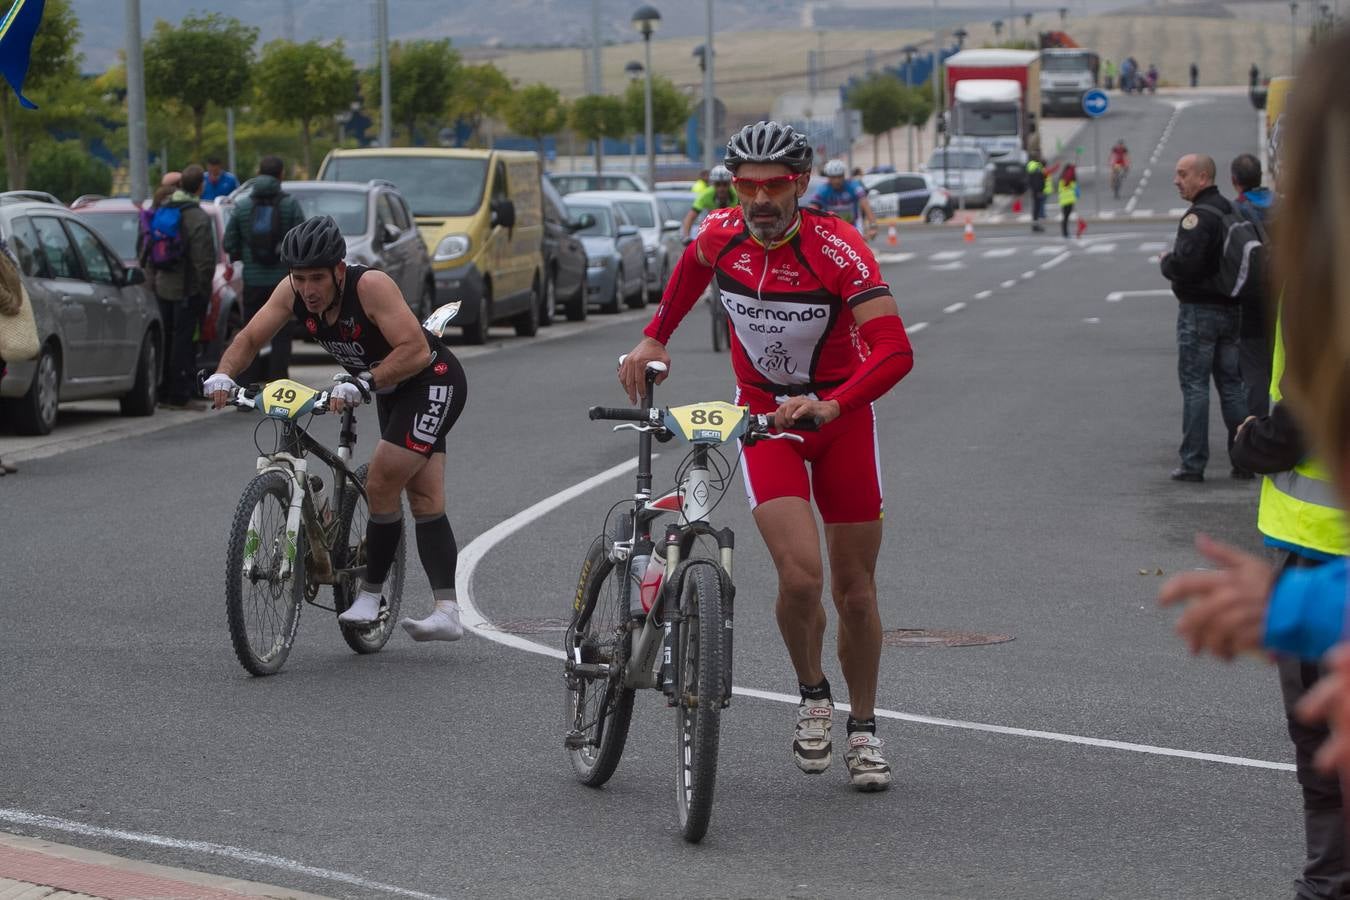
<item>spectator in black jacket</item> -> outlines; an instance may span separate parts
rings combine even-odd
[[[1243,300],[1240,305],[1240,367],[1250,416],[1265,417],[1270,410],[1269,397],[1273,346],[1271,329],[1267,327],[1265,309],[1269,299],[1263,295]],[[1268,232],[1274,197],[1270,190],[1261,186],[1262,170],[1260,161],[1253,154],[1241,154],[1233,159],[1230,165],[1231,180],[1236,193],[1233,205],[1236,210],[1255,225],[1263,243],[1268,244]]]
[[[1247,414],[1239,363],[1239,309],[1235,301],[1214,287],[1223,248],[1222,215],[1233,211],[1214,183],[1216,168],[1213,159],[1200,153],[1183,156],[1177,163],[1174,180],[1178,193],[1192,204],[1180,221],[1173,249],[1161,255],[1161,274],[1170,281],[1179,305],[1177,328],[1179,378],[1183,399],[1183,439],[1180,449],[1181,465],[1169,474],[1173,481],[1202,482],[1208,458],[1210,376],[1219,392],[1222,415],[1228,430],[1228,445],[1231,449],[1234,433]],[[1235,465],[1229,473],[1236,478],[1252,478],[1251,474]]]

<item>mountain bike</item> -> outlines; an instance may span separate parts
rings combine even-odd
[[[1119,199],[1122,186],[1128,170],[1126,166],[1117,163],[1112,166],[1110,177],[1110,184],[1114,199]]]
[[[713,526],[711,518],[735,471],[718,448],[739,437],[744,444],[767,439],[803,440],[798,434],[770,431],[771,416],[749,414],[748,409],[718,401],[666,408],[653,405],[654,379],[667,368],[655,362],[647,366],[643,408],[590,408],[590,419],[621,421],[614,429],[638,431],[639,452],[635,494],[615,505],[585,555],[573,600],[573,614],[564,638],[567,709],[565,749],[578,778],[587,786],[601,786],[612,777],[626,744],[636,689],[659,689],[677,713],[677,807],[682,836],[691,843],[703,839],[710,821],[716,777],[721,713],[732,697],[732,645],[735,591],[732,579],[733,531]],[[652,440],[668,441],[678,437],[692,445],[670,490],[653,498]],[[653,541],[653,522],[663,515],[677,515]]]
[[[226,577],[226,610],[232,647],[241,665],[254,676],[274,675],[284,664],[296,635],[302,601],[338,615],[352,604],[366,566],[365,532],[370,512],[365,486],[368,466],[349,467],[356,439],[354,407],[347,405],[341,411],[337,452],[331,451],[308,433],[311,417],[328,413],[329,395],[285,378],[265,384],[236,388],[227,404],[260,413],[267,418],[254,432],[258,450],[257,473],[242,492],[229,532]],[[344,639],[355,652],[363,654],[378,652],[389,640],[399,610],[406,562],[406,541],[400,540],[385,586],[379,615],[371,625],[338,625]],[[275,426],[273,447],[264,450],[261,436],[267,421]],[[316,458],[330,470],[330,480],[310,472],[311,460]],[[332,587],[332,606],[320,601],[322,588]],[[344,372],[335,381],[354,380]]]

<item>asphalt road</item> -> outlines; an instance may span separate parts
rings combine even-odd
[[[561,666],[552,657],[473,636],[453,645],[415,645],[400,634],[376,657],[354,657],[323,612],[306,609],[294,651],[280,677],[249,679],[230,653],[222,606],[225,529],[253,465],[253,418],[234,413],[35,460],[0,486],[7,528],[0,549],[7,617],[0,650],[0,828],[336,896],[791,896],[1219,898],[1285,895],[1303,853],[1298,799],[1273,669],[1252,659],[1230,666],[1189,658],[1153,601],[1161,577],[1198,564],[1189,541],[1198,529],[1256,548],[1254,483],[1230,481],[1219,457],[1202,486],[1170,483],[1180,431],[1172,300],[1156,270],[1170,227],[1097,222],[1080,243],[1008,228],[982,228],[972,245],[954,231],[920,232],[880,251],[916,348],[916,370],[878,405],[887,513],[879,580],[883,626],[1011,635],[1012,641],[977,647],[902,646],[885,649],[878,702],[896,786],[881,796],[852,793],[841,764],[811,779],[790,762],[793,677],[772,618],[773,571],[734,481],[717,515],[738,531],[736,683],[747,690],[725,714],[716,808],[708,838],[695,848],[679,840],[673,802],[674,720],[654,695],[639,697],[629,748],[613,781],[601,791],[578,786],[563,755]],[[582,554],[610,504],[632,491],[624,475],[502,531],[494,526],[633,455],[634,441],[584,417],[587,405],[620,402],[612,360],[636,341],[640,325],[631,316],[542,343],[504,339],[500,350],[468,358],[469,405],[451,440],[447,494],[474,607],[488,620],[532,629],[523,639],[556,648]],[[728,363],[708,346],[706,313],[698,308],[672,343],[674,371],[661,396],[669,402],[729,397]],[[1252,149],[1250,120],[1217,102],[1183,110],[1164,148],[1168,155],[1222,137],[1216,156]],[[405,604],[418,614],[431,604],[413,553]],[[670,479],[681,453],[667,444],[656,471]],[[366,414],[359,451],[368,454],[375,433]],[[843,695],[837,663],[827,652],[827,674]],[[1224,445],[1215,405],[1211,446]]]

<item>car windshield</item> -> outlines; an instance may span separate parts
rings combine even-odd
[[[94,212],[81,214],[82,220],[95,230],[113,249],[119,259],[128,262],[137,259],[137,241],[139,229],[139,214],[134,210],[112,212]]]
[[[369,198],[365,191],[345,190],[326,190],[306,188],[292,192],[299,203],[305,218],[327,215],[335,219],[342,235],[350,237],[365,235],[368,225]]]
[[[1041,71],[1056,71],[1060,72],[1075,71],[1092,71],[1088,60],[1085,56],[1052,54],[1043,56],[1041,60]]]
[[[984,160],[979,152],[950,150],[950,151],[935,151],[927,164],[930,170],[940,170],[944,168],[955,169],[965,168],[970,169],[983,168]],[[944,155],[948,157],[944,162]]]
[[[474,213],[480,206],[487,178],[487,159],[432,156],[363,155],[359,156],[334,156],[324,170],[323,180],[364,182],[374,179],[383,179],[394,183],[407,199],[415,216],[424,217],[464,216]]]
[[[966,135],[981,136],[1013,135],[1018,133],[1018,112],[1014,109],[966,109],[961,116],[960,132]]]
[[[666,197],[659,198],[665,218],[677,221],[682,221],[692,207],[693,197],[691,193],[687,199],[682,197],[678,199]]]
[[[623,201],[619,204],[631,222],[639,228],[652,228],[656,226],[653,208],[649,202],[641,201]]]
[[[568,208],[571,215],[578,219],[584,214],[590,214],[596,221],[592,225],[576,232],[580,235],[614,237],[614,228],[610,210],[601,206],[592,206],[568,204]]]

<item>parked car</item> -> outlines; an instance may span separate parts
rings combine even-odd
[[[588,261],[584,244],[575,234],[582,226],[570,215],[562,196],[545,176],[541,181],[544,231],[543,236],[543,250],[545,273],[543,306],[540,313],[540,324],[550,324],[556,317],[559,309],[563,308],[569,321],[585,320],[587,312],[586,284]]]
[[[923,170],[932,185],[946,189],[957,199],[964,197],[964,206],[987,206],[993,201],[995,167],[983,150],[977,147],[948,147],[934,150]]]
[[[647,296],[644,263],[645,250],[639,230],[627,217],[615,201],[602,198],[574,201],[570,197],[566,199],[567,210],[584,225],[576,233],[584,242],[589,262],[587,273],[587,302],[598,304],[602,312],[615,313],[619,311],[621,297],[630,308],[640,309],[646,304]]]
[[[691,192],[697,181],[689,180],[667,180],[665,181],[657,181],[653,187],[653,192],[672,191],[681,190]]]
[[[879,217],[905,217],[920,216],[925,222],[940,223],[947,221],[954,215],[955,200],[948,191],[931,183],[924,173],[901,172],[862,175],[861,181],[868,190],[869,203],[874,214]]]
[[[688,212],[692,207],[695,197],[692,191],[677,189],[673,190],[657,190],[654,194],[661,205],[663,218],[682,223]]]
[[[213,276],[211,301],[204,319],[201,337],[202,347],[202,365],[209,367],[217,363],[229,343],[243,326],[242,298],[243,294],[242,265],[231,262],[223,250],[223,236],[228,213],[216,204],[206,203],[201,207],[209,216],[213,226],[216,264]],[[79,198],[72,204],[72,210],[92,227],[112,248],[124,265],[129,268],[139,266],[137,247],[140,225],[140,211],[129,198],[110,198],[87,195]]]
[[[538,155],[534,152],[419,147],[397,148],[336,149],[328,153],[317,175],[322,182],[388,179],[406,197],[432,261],[437,304],[458,300],[463,304],[456,318],[468,343],[485,343],[491,323],[509,320],[520,337],[537,333],[543,296],[543,227]]]
[[[615,190],[650,192],[646,181],[636,174],[624,172],[605,172],[601,174],[591,171],[587,172],[550,173],[547,176],[563,196],[580,191]]]
[[[609,199],[619,206],[631,223],[637,226],[642,237],[644,246],[644,262],[648,295],[659,298],[683,249],[683,241],[680,235],[681,221],[664,216],[662,205],[654,194],[628,191],[600,191],[596,192],[578,192],[568,196],[569,202],[583,202],[589,199]]]
[[[8,371],[0,384],[4,416],[15,430],[24,434],[47,434],[55,427],[60,401],[116,397],[125,416],[147,416],[154,413],[163,348],[163,333],[158,307],[140,268],[123,265],[118,253],[78,216],[61,205],[20,196],[0,195],[0,230],[19,261],[23,280],[33,305],[41,349],[37,360],[7,363]]]

